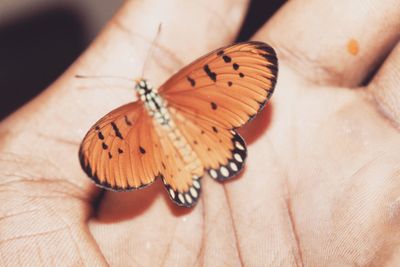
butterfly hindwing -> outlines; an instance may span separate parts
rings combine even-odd
[[[205,170],[207,170],[211,177],[220,181],[228,179],[240,172],[243,167],[247,154],[246,146],[244,140],[233,130],[229,130],[218,124],[213,123],[210,121],[194,115],[170,108],[171,115],[177,123],[177,126],[179,130],[190,145],[202,163]]]
[[[184,137],[174,128],[166,130],[159,127],[157,129],[160,138],[160,142],[164,156],[161,162],[162,168],[162,179],[166,189],[171,199],[178,205],[188,207],[195,205],[197,202],[201,192],[201,184],[200,180],[204,173],[203,165]]]
[[[182,174],[181,178],[186,180],[190,185],[188,186],[186,190],[179,191],[179,190],[173,188],[173,185],[166,180],[164,178],[163,181],[164,185],[167,191],[170,198],[173,202],[179,206],[190,207],[194,206],[197,202],[200,196],[201,192],[201,185],[200,178],[202,177],[194,176],[183,176]],[[179,179],[178,175],[177,178]]]
[[[232,131],[233,135],[231,141],[234,147],[230,151],[230,157],[227,158],[227,162],[225,164],[221,164],[216,168],[212,168],[208,169],[208,172],[211,177],[219,181],[224,181],[237,175],[242,169],[247,156],[247,149],[244,141],[242,137],[236,132]]]

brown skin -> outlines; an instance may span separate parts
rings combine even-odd
[[[198,205],[191,210],[173,206],[159,181],[146,189],[135,192],[98,194],[102,191],[93,185],[80,168],[77,155],[79,144],[86,131],[101,115],[133,98],[133,83],[109,79],[75,79],[74,74],[99,75],[140,76],[145,55],[161,21],[162,31],[152,59],[146,68],[145,76],[157,86],[175,71],[204,53],[233,41],[245,13],[247,1],[128,1],[89,49],[53,84],[41,95],[2,122],[0,126],[0,265],[91,266],[156,266],[160,265],[257,266],[279,265],[284,266],[395,266],[400,264],[400,223],[400,137],[398,127],[400,120],[400,45],[395,46],[400,37],[400,8],[398,0],[336,1],[289,1],[258,33],[255,39],[267,41],[277,49],[280,67],[276,92],[267,108],[251,123],[241,131],[249,143],[247,167],[242,175],[231,182],[219,184],[207,177],[203,179],[203,193]],[[365,87],[361,85],[390,52],[384,64]]]

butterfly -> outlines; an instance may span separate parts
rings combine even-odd
[[[224,181],[238,174],[242,169],[247,156],[246,144],[240,135],[234,130],[242,126],[260,112],[273,93],[277,79],[278,61],[274,49],[263,42],[251,41],[231,45],[215,50],[196,60],[179,71],[158,88],[154,88],[143,78],[137,80],[135,88],[139,99],[135,102],[124,105],[110,112],[93,125],[84,138],[79,150],[80,163],[87,175],[100,187],[115,191],[126,191],[142,188],[152,183],[158,178],[162,180],[171,200],[179,206],[190,207],[196,204],[201,192],[201,178],[207,173],[216,181]]]

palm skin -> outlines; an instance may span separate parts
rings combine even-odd
[[[185,209],[172,205],[160,181],[143,190],[124,193],[102,192],[89,181],[80,168],[77,155],[80,140],[93,122],[108,111],[132,98],[134,84],[105,80],[76,80],[74,74],[107,74],[131,77],[140,73],[146,51],[159,21],[140,21],[140,15],[150,11],[166,20],[160,40],[160,48],[154,54],[155,62],[146,77],[159,84],[181,66],[177,58],[186,63],[207,52],[229,42],[240,25],[247,3],[213,2],[213,10],[194,4],[162,6],[163,2],[147,1],[146,3],[128,2],[84,55],[57,81],[43,94],[0,124],[0,201],[0,265],[91,266],[197,266],[311,266],[396,265],[400,259],[396,255],[400,238],[398,230],[400,175],[400,140],[396,122],[396,109],[385,109],[386,95],[377,95],[376,90],[384,91],[400,85],[389,70],[399,62],[399,47],[393,50],[391,58],[365,87],[359,86],[371,69],[398,41],[399,5],[394,1],[375,13],[392,20],[385,34],[376,42],[364,36],[365,47],[377,43],[374,48],[361,50],[356,57],[340,46],[326,47],[327,42],[336,43],[328,38],[313,39],[315,29],[293,25],[293,21],[308,23],[303,17],[314,13],[323,23],[314,27],[329,27],[330,18],[323,19],[324,11],[315,0],[298,12],[299,2],[294,1],[288,4],[256,35],[256,39],[270,41],[278,52],[280,66],[277,87],[271,101],[255,120],[240,131],[248,142],[248,159],[244,173],[231,181],[221,184],[204,177],[202,195],[197,207]],[[178,20],[156,12],[165,8],[183,18],[204,13],[205,22],[226,24],[229,30],[208,28],[206,23],[193,23],[193,32],[187,32]],[[372,20],[359,12],[357,23]],[[181,34],[181,39],[167,37],[174,31]],[[357,25],[348,29],[350,36],[358,31]],[[346,0],[336,6],[344,9]],[[291,29],[291,34],[282,34],[283,30]],[[228,14],[223,19],[217,14]],[[400,99],[397,94],[389,99]]]

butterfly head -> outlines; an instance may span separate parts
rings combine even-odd
[[[153,87],[150,85],[149,84],[146,79],[140,78],[135,80],[136,82],[135,90],[139,95],[140,96],[145,95],[153,91]]]

